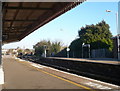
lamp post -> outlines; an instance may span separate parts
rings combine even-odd
[[[120,59],[119,50],[119,35],[118,22],[118,12],[115,12],[116,18],[116,24],[117,36],[117,47],[118,45],[117,49],[118,53],[117,52],[118,58],[119,59]],[[106,12],[113,12],[110,10],[106,10]]]
[[[67,58],[69,58],[69,54],[70,48],[67,47],[66,51],[67,49]]]

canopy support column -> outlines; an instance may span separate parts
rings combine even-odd
[[[2,90],[2,84],[4,84],[4,74],[2,66],[2,2],[0,0],[0,91]]]
[[[0,0],[0,69],[2,65],[2,2]]]

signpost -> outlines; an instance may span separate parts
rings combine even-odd
[[[67,50],[67,58],[69,58],[69,54],[70,48],[65,49]]]
[[[48,46],[44,45],[44,56],[46,59],[46,51],[47,47]]]
[[[88,47],[89,59],[90,57],[90,44],[87,44],[83,43],[82,46],[82,59],[83,57],[83,47]]]

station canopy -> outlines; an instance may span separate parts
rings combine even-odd
[[[3,2],[2,4],[3,22],[3,32],[2,36],[3,40],[3,44],[6,43],[12,42],[19,41],[34,31],[50,21],[64,13],[78,5],[82,3],[85,0],[82,0],[78,2]]]

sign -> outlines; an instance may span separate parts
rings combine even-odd
[[[70,51],[70,48],[65,49],[68,51]]]

